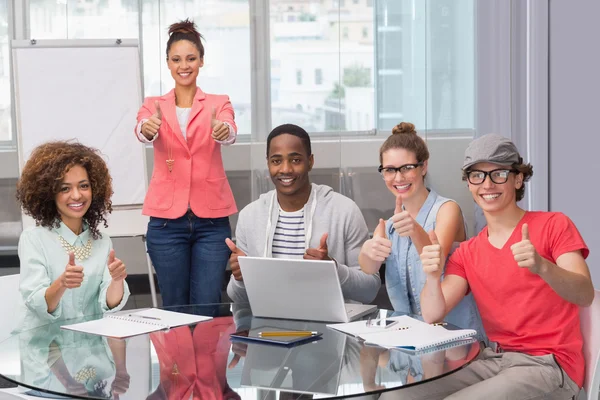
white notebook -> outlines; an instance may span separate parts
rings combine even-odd
[[[153,308],[145,310],[126,314],[107,314],[102,318],[96,320],[61,326],[62,329],[72,330],[87,333],[117,338],[124,338],[172,328],[178,326],[189,325],[204,321],[211,320],[212,317],[201,316]]]
[[[350,334],[364,340],[366,344],[370,344],[388,348],[402,348],[410,350],[419,351],[432,348],[459,340],[473,337],[478,333],[474,330],[470,329],[448,330],[442,326],[429,324],[407,316],[386,318],[397,321],[398,323],[388,328],[376,327],[371,327],[367,326],[367,321],[359,321],[343,324],[338,324],[326,325],[329,327],[345,333]]]

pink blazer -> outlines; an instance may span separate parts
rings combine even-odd
[[[214,218],[228,216],[238,211],[224,169],[221,154],[221,145],[212,138],[211,117],[212,109],[215,109],[217,119],[230,125],[237,130],[234,120],[234,112],[228,96],[207,94],[197,87],[186,131],[187,141],[182,134],[176,115],[175,94],[174,89],[163,96],[146,98],[137,115],[138,124],[142,119],[149,119],[155,112],[155,101],[159,102],[162,115],[162,122],[157,139],[153,142],[154,150],[154,168],[148,191],[144,200],[143,215],[172,219],[179,218],[185,214],[189,205],[196,216],[204,218]],[[174,160],[171,173],[167,164],[168,159]]]

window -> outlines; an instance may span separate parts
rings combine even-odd
[[[3,142],[11,143],[13,139],[12,130],[11,82],[10,81],[10,50],[9,41],[10,41],[8,8],[7,0],[0,0],[0,143]]]
[[[217,2],[208,2],[204,0],[126,0],[94,1],[66,0],[62,1],[30,0],[29,12],[30,16],[31,38],[42,39],[134,38],[139,39],[143,50],[143,79],[145,96],[164,94],[173,88],[173,80],[166,66],[166,47],[168,26],[172,23],[187,18],[193,19],[204,38],[205,54],[204,65],[199,73],[198,84],[206,93],[226,93],[234,106],[239,134],[251,133],[250,85],[250,48],[249,1],[221,0]],[[235,49],[236,57],[232,59],[227,49]],[[141,36],[139,22],[141,12]]]
[[[111,38],[138,38],[139,34],[138,24],[139,8],[139,0],[95,1],[62,1],[30,0],[29,14],[30,20],[31,38],[40,39],[88,39]]]
[[[357,36],[360,37],[362,26],[374,26],[373,12],[365,12],[364,4],[355,6],[350,2],[346,2],[349,7],[340,15],[338,11],[340,6],[344,6],[342,2],[316,0],[304,1],[304,7],[315,17],[310,20],[298,20],[293,23],[279,24],[284,13],[279,7],[288,3],[288,0],[270,0],[271,38],[270,45],[271,67],[271,125],[276,126],[283,123],[296,123],[310,132],[348,131],[358,131],[363,125],[363,118],[357,126],[357,119],[352,117],[357,112],[367,112],[372,116],[368,130],[375,128],[374,95],[374,80],[372,76],[375,66],[374,48],[372,37],[360,42],[340,45],[341,30],[357,29]],[[352,67],[363,68],[362,72],[371,75],[366,79],[344,79],[344,70]],[[309,71],[310,86],[302,81],[299,65],[305,71]],[[273,60],[279,60],[278,67],[274,68]],[[273,95],[275,85],[278,91],[277,95]],[[311,83],[314,70],[314,85]]]
[[[208,1],[204,0],[139,0],[142,4],[142,31],[145,96],[165,94],[175,86],[166,64],[166,49],[168,26],[177,21],[187,18],[193,19],[204,39],[203,43],[205,48],[204,65],[201,69],[198,78],[198,85],[204,92],[226,94],[230,97],[235,113],[236,124],[240,135],[251,134],[251,89],[250,18],[249,1],[231,0]]]
[[[474,125],[474,70],[474,0],[437,0],[433,2],[406,0],[352,0],[304,0],[291,6],[289,0],[269,0],[268,15],[261,16],[269,23],[270,39],[259,45],[268,47],[270,58],[270,103],[261,105],[270,109],[270,120],[260,125],[294,122],[313,132],[378,130],[386,133],[401,120],[412,121],[421,129],[472,129]],[[250,133],[252,117],[251,98],[251,75],[257,73],[250,64],[253,57],[262,53],[250,48],[250,0],[29,0],[31,38],[46,39],[89,38],[138,38],[142,46],[144,91],[146,96],[164,94],[174,86],[164,60],[168,24],[187,17],[194,19],[205,39],[206,55],[197,84],[208,93],[228,93],[234,106],[239,134]],[[0,82],[10,88],[7,23],[0,24]],[[3,88],[0,97],[0,140],[10,138],[10,91]],[[6,0],[0,0],[0,17],[6,14]],[[372,119],[369,125],[365,123],[366,116]],[[309,73],[305,82],[302,71]],[[230,56],[233,48],[236,54],[235,59]],[[257,111],[254,117],[263,118]]]
[[[401,120],[413,122],[419,128],[438,130],[461,129],[473,129],[475,122],[475,94],[474,7],[473,0],[438,0],[434,2],[413,2],[405,0],[376,2],[375,34],[377,35],[376,47],[377,125],[379,130],[388,131]]]

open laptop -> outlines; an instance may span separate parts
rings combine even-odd
[[[261,317],[331,322],[350,322],[376,310],[376,306],[372,305],[352,304],[345,304],[336,268],[334,261],[318,261],[298,259],[280,259],[244,256],[238,259],[253,316]]]

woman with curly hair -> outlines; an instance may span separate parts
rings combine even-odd
[[[163,306],[219,303],[230,250],[224,240],[232,236],[228,217],[238,211],[223,165],[220,146],[235,143],[237,129],[234,120],[234,111],[228,96],[205,93],[197,85],[197,79],[204,62],[204,48],[200,35],[192,21],[186,20],[172,24],[169,28],[169,37],[166,47],[166,61],[174,81],[174,89],[164,95],[146,98],[138,113],[135,133],[140,141],[154,144],[154,166],[149,188],[144,201],[143,214],[150,216],[147,232],[147,250],[157,273]]]
[[[106,163],[95,150],[78,143],[57,141],[44,144],[34,149],[23,170],[17,185],[17,198],[24,212],[36,221],[36,227],[25,230],[20,237],[18,249],[21,270],[20,291],[27,310],[23,315],[22,329],[61,319],[67,319],[121,309],[130,295],[125,279],[127,275],[125,264],[116,257],[109,237],[100,233],[98,226],[101,222],[107,227],[106,214],[112,211],[112,181]]]

